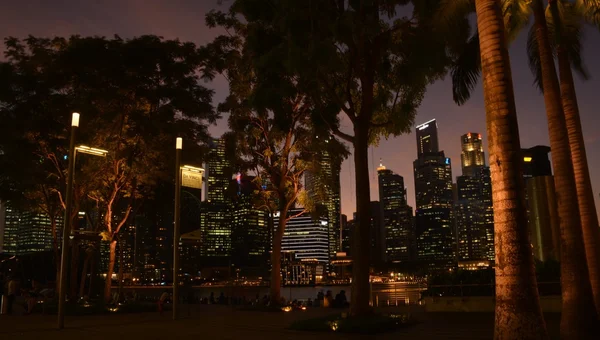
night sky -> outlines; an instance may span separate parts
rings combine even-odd
[[[103,0],[52,0],[3,1],[0,11],[0,37],[13,36],[23,38],[30,34],[38,37],[68,36],[73,34],[111,36],[117,34],[124,38],[147,34],[152,34],[203,44],[208,42],[220,32],[204,26],[204,15],[212,8],[220,8],[216,0]],[[440,146],[453,161],[453,177],[461,175],[460,162],[460,135],[469,132],[480,132],[485,136],[485,116],[481,84],[467,105],[459,107],[453,103],[451,95],[451,82],[447,79],[431,86],[418,113],[417,124],[436,117],[438,122]],[[590,28],[586,31],[584,56],[593,79],[586,82],[576,81],[580,109],[596,205],[600,211],[600,189],[600,91],[600,32]],[[526,37],[523,33],[510,50],[522,146],[549,145],[543,98],[533,86],[525,55]],[[385,166],[403,176],[408,190],[409,203],[414,207],[414,191],[412,163],[416,157],[416,142],[414,133],[384,141],[377,147],[371,148],[371,199],[378,200],[376,169],[381,157]],[[350,217],[355,210],[353,161],[349,160],[342,165],[342,211]],[[227,96],[227,83],[221,78],[207,85],[215,90],[215,103]],[[210,129],[214,136],[218,136],[228,128],[223,121]],[[342,128],[348,130],[349,124],[345,123]],[[85,124],[84,115],[81,122]]]

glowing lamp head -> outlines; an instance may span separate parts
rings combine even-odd
[[[79,125],[80,114],[76,112],[72,113],[72,126],[74,127],[78,127]]]
[[[180,137],[176,138],[176,149],[182,149],[182,139],[183,138]]]

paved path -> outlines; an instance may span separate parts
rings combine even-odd
[[[100,339],[221,339],[308,339],[312,340],[359,339],[367,338],[363,336],[331,333],[312,333],[286,330],[287,326],[296,320],[322,316],[340,311],[315,308],[305,312],[271,313],[240,311],[222,306],[196,306],[190,317],[175,321],[170,319],[170,315],[160,316],[156,313],[117,315],[70,317],[65,318],[66,327],[63,331],[56,330],[56,316],[33,315],[29,316],[0,316],[0,339],[40,339],[49,340],[58,339],[62,340],[77,339],[91,340]],[[381,334],[368,338],[387,339],[493,339],[493,315],[489,313],[425,313],[418,309],[411,309],[410,312],[419,323],[395,333]],[[546,318],[549,325],[549,331],[555,335],[558,331],[558,315],[548,315]],[[405,308],[398,312],[408,312]],[[187,317],[187,312],[184,308],[183,312]]]

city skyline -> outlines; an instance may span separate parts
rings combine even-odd
[[[183,41],[192,41],[198,44],[205,44],[222,32],[217,29],[208,30],[204,24],[204,15],[211,9],[225,10],[229,3],[218,6],[216,0],[197,2],[183,0],[167,3],[128,0],[97,3],[65,1],[60,4],[37,0],[30,2],[13,2],[5,5],[0,13],[0,31],[4,37],[13,36],[24,38],[29,34],[36,36],[67,36],[72,34],[113,36],[117,34],[124,38],[148,34],[157,34],[167,38],[178,38]],[[416,118],[415,125],[436,118],[438,122],[440,147],[457,165],[460,159],[460,136],[471,131],[481,132],[484,143],[484,151],[488,157],[485,114],[481,84],[477,85],[470,101],[460,107],[453,103],[450,79],[442,80],[430,86]],[[511,61],[522,147],[529,148],[538,145],[549,145],[545,111],[543,98],[533,85],[533,78],[528,67],[525,50],[527,34],[520,34],[510,49]],[[597,101],[595,91],[600,85],[600,64],[592,63],[594,56],[600,54],[600,34],[597,30],[586,29],[585,49],[583,53],[592,78],[587,83],[575,78],[590,170],[600,168],[600,131],[595,131],[592,126],[600,126],[600,117],[596,113]],[[370,169],[371,201],[379,198],[377,182],[377,166],[381,157],[386,165],[405,178],[409,206],[415,206],[415,193],[413,183],[412,162],[416,157],[414,127],[409,134],[387,140],[382,140],[379,146],[370,149]],[[356,210],[353,161],[351,156],[342,164],[341,177],[341,212],[349,216]],[[213,82],[206,85],[215,89],[214,104],[221,102],[227,94],[227,82],[218,76]],[[600,212],[600,174],[591,170],[591,177],[596,207]],[[227,130],[225,116],[217,126],[211,126],[210,130],[216,138]],[[343,119],[342,130],[349,131],[350,124]],[[460,174],[460,169],[455,168],[452,175],[454,179]],[[0,45],[0,54],[5,50]]]

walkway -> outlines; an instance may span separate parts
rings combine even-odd
[[[104,339],[201,339],[306,339],[309,335],[311,340],[364,339],[364,336],[329,333],[310,333],[286,330],[287,326],[296,320],[317,317],[336,312],[331,310],[317,308],[302,312],[280,313],[270,313],[239,311],[223,306],[196,306],[188,318],[186,309],[182,310],[187,317],[173,322],[167,314],[162,317],[154,313],[76,317],[66,317],[66,329],[59,331],[55,328],[56,316],[33,315],[29,316],[0,316],[0,339],[33,339],[56,340],[83,339],[87,340]],[[493,315],[486,313],[425,313],[413,307],[410,311],[419,324],[395,333],[377,335],[376,339],[493,339]],[[559,315],[551,314],[546,317],[550,332],[555,335],[558,331]],[[404,309],[397,312],[408,312]]]

